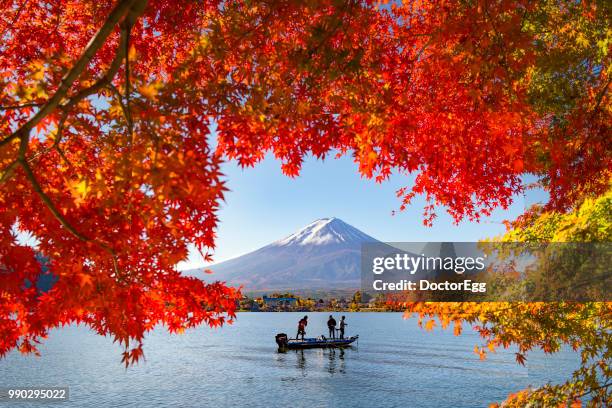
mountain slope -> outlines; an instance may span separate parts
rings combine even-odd
[[[248,254],[211,266],[213,273],[208,279],[221,280],[233,285],[243,285],[247,290],[264,289],[311,289],[356,288],[360,286],[360,255],[361,245],[366,242],[378,242],[377,240],[337,218],[323,218],[315,221],[291,235]]]

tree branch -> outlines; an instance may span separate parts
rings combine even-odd
[[[108,83],[108,87],[116,96],[116,98],[121,108],[127,123],[129,127],[130,126],[129,121],[131,121],[131,116],[128,111],[126,105],[123,103],[122,96],[118,89],[111,83],[109,85]]]
[[[49,147],[38,152],[26,161],[31,162],[41,155],[45,154],[54,149],[57,148],[63,136],[63,132],[68,113],[69,112],[64,112],[59,122],[55,138],[53,145]]]
[[[130,80],[129,57],[129,37],[131,29],[131,24],[127,22],[125,29],[124,29],[127,34],[125,44],[125,98],[125,109],[124,113],[126,116],[128,128],[128,132],[129,144],[131,147],[133,136],[133,125],[130,108],[130,101],[131,87]]]
[[[596,103],[594,108],[593,108],[592,112],[596,112],[599,108],[603,99],[607,92],[609,86],[612,81],[612,75],[608,80],[603,88],[599,93],[596,99]]]
[[[608,383],[589,389],[590,390],[582,394],[575,396],[573,396],[571,397],[575,399],[580,398],[599,390],[608,388],[608,387],[612,386],[612,382],[608,382]]]
[[[45,193],[35,176],[31,168],[25,159],[25,158],[20,157],[17,161],[24,171],[28,180],[29,180],[35,191],[47,208],[61,225],[69,231],[75,237],[84,242],[92,242],[98,245],[111,255],[115,271],[118,275],[118,270],[117,257],[113,249],[108,245],[98,240],[92,239],[82,234],[74,227],[70,224],[53,203],[49,196]]]
[[[58,222],[72,235],[83,242],[94,242],[111,255],[115,273],[119,274],[117,257],[114,251],[108,244],[85,236],[69,223],[42,188],[28,163],[26,156],[30,131],[48,115],[59,107],[64,111],[64,115],[59,125],[54,147],[57,147],[69,109],[88,96],[93,94],[111,83],[112,79],[118,70],[125,55],[127,39],[129,34],[129,29],[143,12],[148,0],[123,0],[118,3],[108,17],[103,25],[89,43],[81,56],[64,76],[58,88],[54,94],[41,108],[37,113],[18,129],[0,142],[0,148],[18,138],[21,139],[17,160],[10,164],[2,176],[1,181],[7,180],[8,176],[18,165],[24,170],[26,177],[39,197]],[[63,106],[61,103],[74,83],[78,79],[93,57],[102,46],[115,27],[125,16],[119,47],[109,69],[103,77],[90,87],[82,90],[72,97]]]
[[[4,183],[10,177],[14,170],[19,164],[19,160],[25,160],[26,153],[29,140],[28,138],[22,137],[20,143],[18,151],[18,156],[5,170],[0,179],[0,184]]]
[[[69,101],[62,105],[62,109],[68,109],[74,106],[81,100],[112,84],[112,80],[118,71],[124,58],[126,61],[126,76],[128,76],[128,64],[129,38],[132,26],[138,17],[142,14],[147,3],[147,0],[137,0],[130,9],[121,25],[121,38],[114,58],[108,70],[102,78],[101,78],[93,85],[80,91],[75,95],[69,98]],[[129,89],[129,78],[126,78],[126,93]]]
[[[14,170],[17,166],[19,161],[15,160],[6,167],[3,172],[1,177],[0,178],[0,184],[3,184],[12,174]]]
[[[8,31],[9,31],[13,28],[14,24],[18,21],[24,8],[27,3],[27,1],[23,1],[19,6],[14,15],[9,25],[6,26],[0,35],[0,38],[4,38]]]
[[[41,108],[34,116],[18,129],[0,142],[0,148],[19,137],[29,138],[29,133],[34,127],[57,107],[65,96],[70,88],[85,69],[93,57],[102,46],[108,37],[112,32],[114,27],[128,12],[137,0],[123,0],[114,8],[103,25],[89,43],[81,56],[74,65],[64,76],[57,90],[51,98]]]
[[[19,157],[18,162],[23,169],[34,190],[49,210],[60,223],[63,226],[73,235],[83,242],[89,242],[93,240],[85,236],[75,229],[65,218],[53,203],[47,194],[42,189],[41,185],[40,185],[27,161]]]
[[[69,98],[69,100],[60,107],[66,111],[74,106],[83,99],[94,94],[108,85],[112,80],[118,71],[125,56],[124,50],[125,52],[126,33],[122,28],[120,41],[114,58],[108,70],[96,83],[89,87],[81,90],[73,96]]]
[[[31,107],[38,107],[43,105],[43,103],[35,102],[30,102],[32,103],[27,103],[14,105],[0,106],[0,110],[6,111],[7,110],[16,110]]]
[[[89,87],[83,89],[68,99],[65,103],[59,106],[65,112],[59,124],[57,133],[54,144],[51,147],[40,152],[28,160],[30,162],[37,157],[53,149],[57,150],[64,160],[69,163],[65,156],[59,147],[59,143],[62,138],[62,132],[69,110],[82,100],[104,88],[112,85],[112,81],[119,69],[124,58],[126,58],[127,65],[127,51],[129,47],[128,43],[131,25],[122,24],[120,41],[113,60],[107,71],[96,83]],[[133,21],[141,14],[144,9],[143,5],[146,5],[146,1],[141,0],[136,3],[140,6],[131,8],[125,20]],[[121,100],[120,102],[126,118],[131,118]],[[27,104],[19,106],[22,107],[36,105],[40,106],[42,104]]]

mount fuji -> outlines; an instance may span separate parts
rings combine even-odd
[[[360,284],[360,253],[362,243],[379,241],[337,218],[323,218],[309,224],[295,233],[252,252],[209,267],[213,274],[206,276],[207,280],[211,279],[224,281],[231,285],[243,285],[245,290],[294,289],[337,289],[358,288]]]

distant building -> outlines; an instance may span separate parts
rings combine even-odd
[[[272,297],[264,296],[263,301],[266,306],[275,308],[278,307],[286,307],[295,306],[297,303],[297,299],[290,297]]]

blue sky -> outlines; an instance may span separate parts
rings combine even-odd
[[[506,229],[501,222],[505,219],[514,219],[524,211],[527,200],[522,196],[516,196],[514,203],[507,211],[499,210],[479,223],[465,221],[456,226],[443,209],[438,209],[438,216],[432,228],[422,225],[422,212],[425,201],[419,196],[407,210],[392,215],[392,211],[398,209],[400,202],[395,193],[398,188],[410,184],[410,178],[398,175],[381,184],[361,177],[351,157],[329,158],[323,161],[312,158],[306,161],[300,176],[294,179],[284,176],[280,169],[280,163],[270,156],[253,168],[243,169],[231,162],[225,164],[223,170],[226,176],[228,191],[219,215],[217,248],[214,254],[215,263],[226,260],[252,251],[290,234],[317,219],[327,217],[337,217],[379,240],[392,242],[457,241],[473,241],[501,234]],[[192,250],[189,260],[179,265],[179,269],[190,269],[205,265],[200,256]]]

